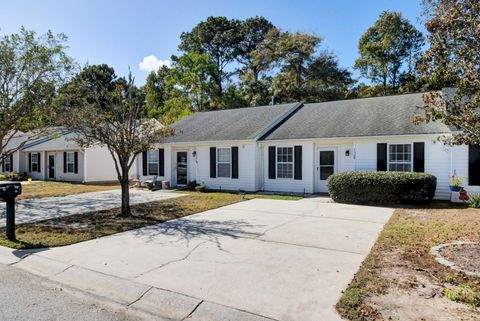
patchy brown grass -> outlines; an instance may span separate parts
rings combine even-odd
[[[22,185],[22,194],[16,199],[25,199],[38,198],[60,196],[64,196],[81,193],[103,191],[115,189],[119,188],[118,184],[113,183],[109,184],[101,184],[97,185],[74,183],[61,182],[45,181],[36,181],[31,183]]]
[[[466,241],[480,242],[480,210],[455,206],[450,206],[446,203],[435,203],[429,208],[409,208],[397,209],[385,227],[370,254],[363,263],[360,269],[338,303],[337,308],[343,317],[356,321],[377,320],[478,320],[480,304],[480,280],[455,271],[438,264],[429,252],[432,246],[459,240]]]
[[[2,237],[5,233],[4,227],[0,229],[0,245],[18,249],[63,246],[125,231],[139,228],[224,206],[245,200],[241,195],[225,193],[190,193],[188,195],[177,198],[135,205],[132,206],[133,216],[128,218],[119,217],[120,209],[112,209],[58,218],[37,222],[18,225],[16,230],[18,242],[11,242]],[[254,198],[250,194],[248,198]]]

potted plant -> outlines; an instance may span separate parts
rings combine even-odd
[[[463,187],[462,184],[464,177],[462,176],[457,177],[454,175],[452,175],[451,178],[451,183],[449,187],[451,191],[456,192],[457,192],[461,191]]]

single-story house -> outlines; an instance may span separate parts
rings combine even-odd
[[[422,112],[423,101],[421,93],[399,95],[307,104],[297,103],[203,112],[198,112],[172,125],[175,135],[166,139],[153,150],[143,153],[137,160],[136,170],[141,179],[157,175],[161,180],[169,180],[172,186],[181,186],[193,181],[213,189],[229,190],[316,193],[328,192],[325,180],[333,173],[349,171],[400,171],[432,173],[438,179],[436,199],[450,199],[450,175],[466,176],[466,189],[471,192],[480,190],[480,149],[476,146],[446,146],[437,139],[442,135],[452,135],[452,130],[439,122],[417,125],[413,123],[414,115]]]
[[[117,180],[117,175],[113,160],[107,148],[99,145],[86,148],[83,148],[77,144],[73,138],[75,134],[63,129],[55,129],[45,136],[41,138],[28,142],[4,161],[0,169],[3,174],[11,172],[26,173],[27,177],[37,180],[51,180],[90,183],[112,182]],[[26,135],[20,135],[11,140],[11,146],[24,142]]]

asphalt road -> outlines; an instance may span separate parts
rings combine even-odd
[[[62,288],[62,286],[23,271],[17,268],[3,265],[0,264],[0,320],[17,321],[95,321],[143,321],[144,319],[138,316],[133,316],[133,312],[111,306],[86,295],[82,293]]]

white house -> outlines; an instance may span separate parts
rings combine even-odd
[[[82,148],[73,140],[74,134],[68,131],[60,129],[56,129],[53,133],[39,139],[28,142],[4,161],[0,169],[3,174],[7,174],[9,172],[26,173],[28,177],[38,180],[51,180],[90,183],[110,182],[117,180],[117,175],[112,157],[106,147],[98,146],[94,146],[87,148]],[[26,135],[19,135],[10,142],[11,146],[24,142]]]
[[[480,148],[476,146],[445,146],[437,139],[441,136],[453,134],[449,127],[437,122],[418,125],[413,124],[413,115],[422,112],[422,93],[306,104],[298,103],[196,113],[172,125],[176,133],[152,150],[144,153],[137,159],[137,174],[143,178],[154,176],[170,181],[172,186],[180,186],[194,180],[212,189],[253,191],[301,192],[310,193],[327,192],[326,179],[333,173],[358,170],[377,171],[409,171],[432,173],[438,179],[436,199],[449,199],[450,175],[466,176],[467,191],[480,191]]]

